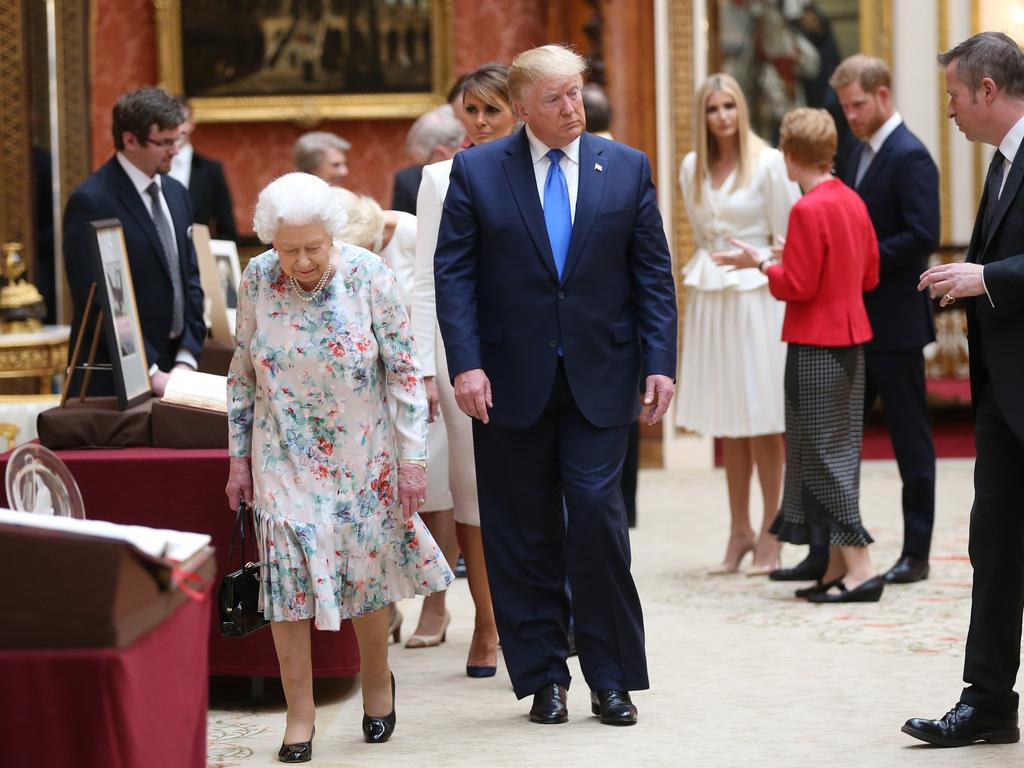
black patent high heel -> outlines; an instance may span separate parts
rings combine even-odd
[[[362,727],[365,743],[383,743],[389,740],[394,730],[396,724],[395,701],[395,679],[392,671],[391,676],[392,698],[392,712],[385,717],[371,717],[365,714],[362,721]]]
[[[279,762],[290,763],[310,762],[312,755],[312,741],[315,734],[315,724],[308,741],[289,744],[282,744],[278,754]]]

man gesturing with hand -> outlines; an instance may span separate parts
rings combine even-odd
[[[637,150],[587,134],[581,96],[584,60],[564,47],[549,45],[520,54],[509,69],[510,96],[525,127],[511,136],[463,151],[454,160],[434,261],[437,311],[458,406],[472,418],[484,551],[504,657],[518,698],[533,695],[532,722],[559,723],[567,721],[566,690],[569,686],[566,577],[571,585],[576,645],[595,714],[606,724],[632,725],[638,717],[628,691],[648,688],[641,606],[631,574],[627,521],[619,484],[630,426],[637,416],[642,392],[649,425],[661,418],[672,399],[676,366],[676,302],[670,260],[647,157]]]

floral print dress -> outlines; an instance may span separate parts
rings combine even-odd
[[[314,618],[318,629],[338,630],[343,619],[368,613],[404,598],[444,590],[453,580],[452,572],[418,514],[404,522],[397,494],[398,460],[426,458],[427,405],[420,371],[413,357],[409,323],[392,273],[377,256],[361,248],[335,243],[338,270],[319,296],[305,302],[292,290],[273,250],[251,259],[241,279],[236,326],[236,345],[228,380],[230,455],[251,458],[257,533],[264,551],[263,612],[271,622]],[[393,421],[387,402],[390,398],[398,404]]]

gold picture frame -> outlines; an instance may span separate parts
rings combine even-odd
[[[184,43],[182,17],[183,3],[201,0],[153,0],[156,20],[159,78],[163,88],[189,99],[196,120],[205,122],[293,121],[309,126],[326,119],[390,119],[413,118],[443,103],[454,72],[452,24],[453,0],[419,0],[429,2],[431,15],[429,48],[430,88],[425,91],[392,92],[280,93],[264,95],[206,95],[186,92],[183,52]]]

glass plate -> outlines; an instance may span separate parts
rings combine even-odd
[[[29,443],[15,449],[8,462],[5,480],[7,499],[12,510],[85,519],[84,502],[77,483],[67,467],[55,453],[41,445]]]

